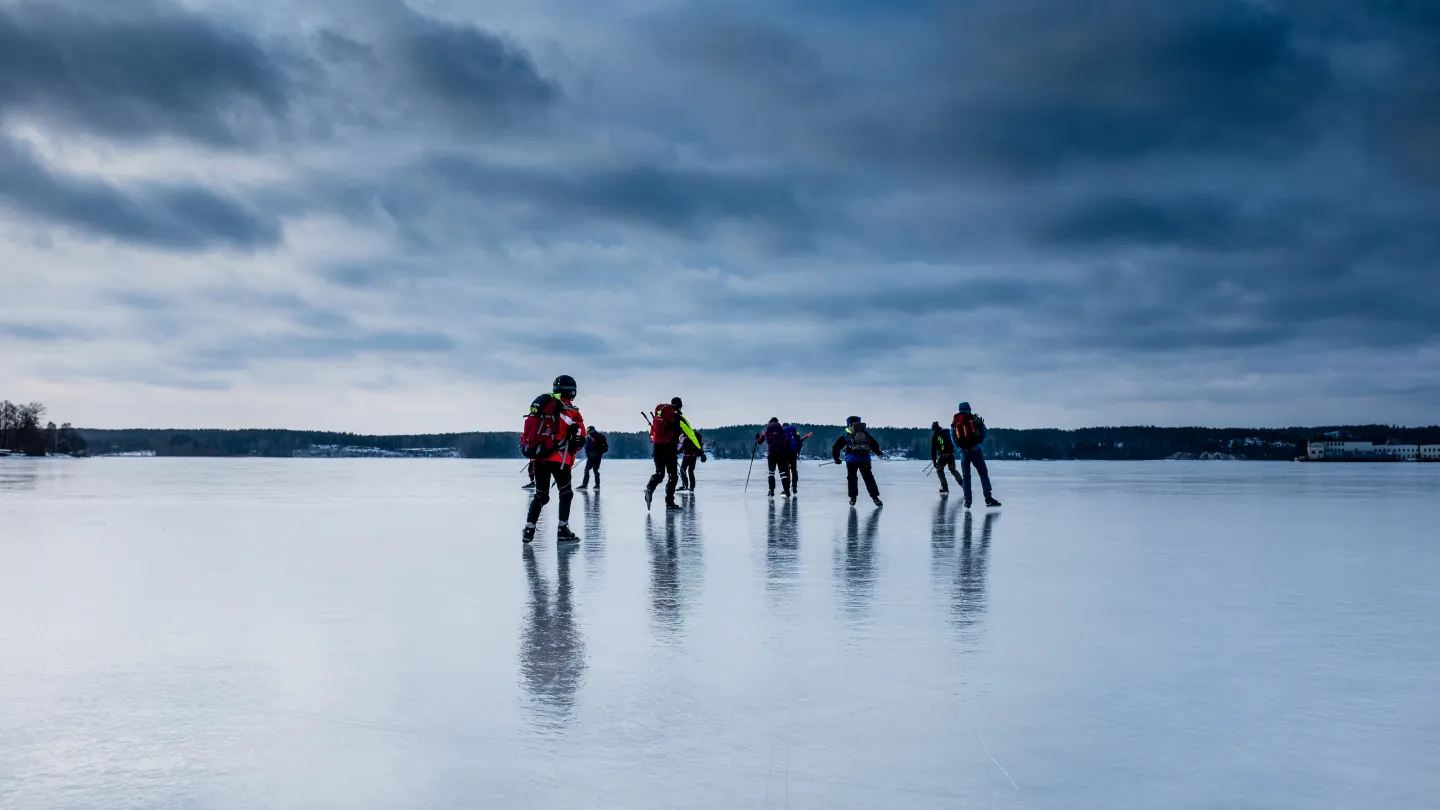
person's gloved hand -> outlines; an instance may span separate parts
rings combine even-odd
[[[706,455],[702,454],[701,459],[701,463],[705,463],[708,461],[708,457]]]
[[[835,459],[834,462],[835,465],[840,465],[841,463],[841,461],[837,459]]]

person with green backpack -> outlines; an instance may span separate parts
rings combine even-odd
[[[947,467],[957,484],[964,486],[961,475],[956,468],[955,451],[955,446],[949,432],[942,428],[939,422],[935,420],[932,424],[932,437],[930,449],[932,465],[939,477],[940,483],[939,491],[943,495],[948,495],[949,491],[946,475]]]

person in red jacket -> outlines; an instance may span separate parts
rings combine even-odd
[[[536,397],[525,420],[521,441],[522,454],[531,459],[535,470],[536,488],[528,510],[527,522],[522,534],[523,541],[529,543],[534,539],[537,521],[544,505],[549,502],[549,487],[553,477],[560,497],[557,542],[577,542],[581,539],[567,526],[573,497],[572,482],[572,469],[578,450],[585,445],[586,431],[582,415],[573,402],[577,389],[575,379],[566,374],[555,378],[551,393]]]
[[[702,444],[681,412],[683,404],[681,398],[675,396],[668,405],[656,406],[651,424],[652,456],[655,463],[655,472],[649,480],[644,494],[648,511],[652,502],[654,492],[662,480],[666,480],[666,508],[671,509],[681,509],[674,499],[678,476],[679,439],[683,434],[698,447]]]

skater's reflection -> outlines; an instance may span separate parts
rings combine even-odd
[[[838,578],[843,590],[843,603],[846,610],[853,614],[861,613],[867,608],[873,596],[875,581],[875,566],[874,543],[877,533],[881,510],[875,509],[864,519],[863,530],[857,509],[853,508],[849,510],[846,540],[842,554],[837,555]]]
[[[953,507],[945,497],[937,501],[932,514],[932,573],[939,573],[953,553],[956,536],[956,527],[955,520],[959,506],[958,502]]]
[[[540,573],[533,545],[526,544],[522,552],[529,588],[528,615],[522,631],[520,665],[523,685],[529,695],[529,703],[538,725],[547,730],[560,730],[571,720],[577,692],[584,678],[586,664],[584,640],[575,616],[572,602],[571,559],[578,549],[578,544],[568,543],[557,546],[557,586],[552,599],[549,587]]]
[[[601,518],[600,501],[601,495],[599,490],[580,490],[583,500],[582,505],[586,532],[582,543],[587,575],[594,582],[598,582],[598,577],[603,567],[606,549],[603,525]]]
[[[788,594],[792,592],[798,579],[798,528],[796,516],[797,507],[794,499],[785,499],[778,516],[774,500],[770,500],[768,506],[766,563],[767,573],[767,590],[773,594]]]
[[[974,535],[975,519],[969,511],[965,512],[961,524],[961,539],[958,554],[954,552],[954,526],[953,509],[946,519],[950,540],[943,540],[946,530],[938,528],[941,517],[937,509],[937,528],[932,531],[932,568],[937,586],[945,584],[949,592],[951,623],[958,630],[965,631],[971,629],[981,621],[987,609],[987,585],[988,555],[995,525],[999,518],[999,512],[987,512],[982,519],[978,541]]]
[[[651,584],[650,588],[652,620],[659,636],[673,640],[683,633],[683,621],[689,601],[693,598],[703,575],[703,553],[700,547],[700,533],[693,505],[689,504],[678,510],[667,509],[663,517],[663,530],[656,526],[656,519],[646,514],[646,534],[651,566]]]

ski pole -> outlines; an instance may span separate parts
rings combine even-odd
[[[756,454],[759,445],[757,444],[752,447],[752,453],[750,461],[750,465],[747,471],[747,476],[745,486],[741,493],[748,491],[748,483],[750,479]]]

